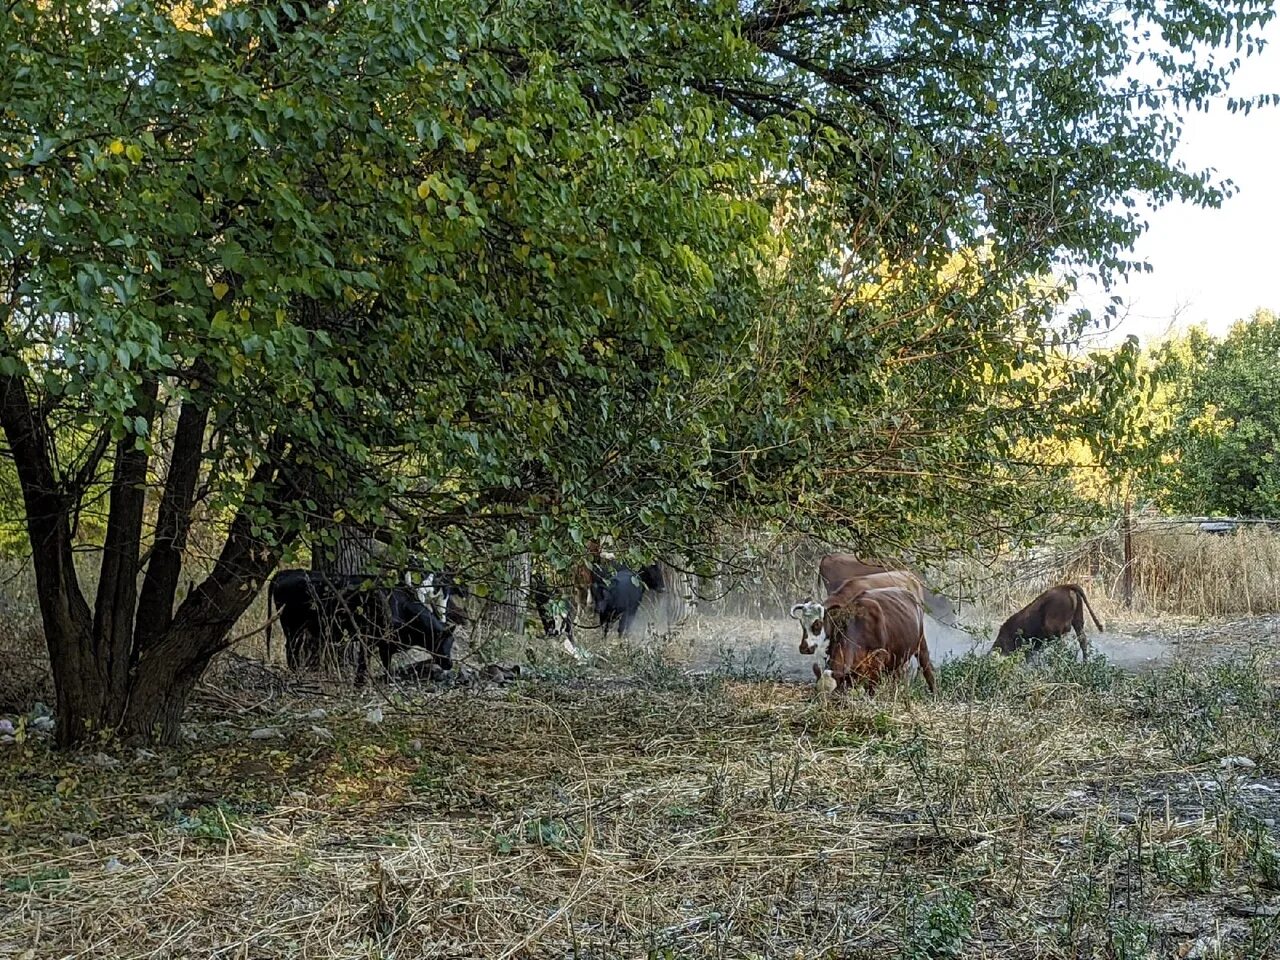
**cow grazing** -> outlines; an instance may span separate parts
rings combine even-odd
[[[419,575],[416,583],[414,572],[405,572],[405,584],[413,590],[419,602],[429,607],[437,618],[457,626],[466,626],[470,621],[462,607],[461,600],[469,595],[467,588],[451,573],[436,571]]]
[[[574,606],[572,600],[550,585],[549,581],[535,574],[531,579],[530,590],[530,603],[538,617],[546,638],[563,637],[572,645],[574,638]]]
[[[602,636],[607,637],[609,626],[617,622],[619,635],[626,634],[634,621],[646,589],[662,594],[666,590],[660,563],[652,563],[636,571],[612,562],[605,562],[592,568],[591,600],[602,629]]]
[[[454,626],[439,618],[406,587],[379,587],[370,576],[329,574],[300,570],[283,570],[272,579],[268,593],[268,617],[274,604],[285,636],[286,660],[291,669],[318,668],[322,650],[346,641],[368,639],[375,643],[385,670],[395,652],[417,646],[427,650],[443,669],[450,668]],[[365,645],[358,644],[356,684],[363,684],[367,670]],[[267,632],[267,647],[269,656],[271,629],[269,621]]]
[[[1060,638],[1073,629],[1084,659],[1088,657],[1088,645],[1084,630],[1084,613],[1086,609],[1099,631],[1105,629],[1090,606],[1082,588],[1076,584],[1062,584],[1048,589],[1005,621],[999,629],[993,648],[1004,654],[1010,654],[1025,645],[1030,645],[1033,652],[1039,650],[1047,641]]]
[[[912,658],[916,659],[930,691],[936,694],[936,682],[924,633],[924,612],[916,598],[910,592],[894,587],[859,590],[854,582],[846,581],[822,603],[828,637],[826,671],[818,663],[813,664],[814,675],[820,682],[827,670],[840,687],[849,688],[856,679],[872,692],[886,673],[902,673]]]
[[[819,564],[819,574],[823,589],[829,594],[834,592],[842,583],[849,579],[893,572],[910,573],[906,571],[897,571],[886,565],[866,563],[852,554],[832,553],[823,556]],[[942,624],[954,625],[956,620],[954,607],[947,598],[923,587],[923,600],[927,611]]]
[[[924,602],[924,587],[913,574],[903,571],[887,571],[851,577],[829,589],[829,595],[844,591],[845,595],[853,595],[863,590],[890,588],[902,589],[914,597],[922,609]],[[810,601],[793,605],[790,612],[791,618],[800,620],[802,632],[799,649],[802,654],[814,654],[828,637],[825,628],[824,605]]]
[[[431,608],[403,589],[396,588],[386,591],[389,606],[390,629],[375,638],[383,667],[389,674],[391,661],[394,653],[412,648],[421,648],[430,653],[435,663],[445,670],[451,669],[455,626],[435,615]]]

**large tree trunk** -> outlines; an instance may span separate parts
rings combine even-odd
[[[502,577],[501,588],[492,607],[490,623],[493,628],[504,632],[523,633],[528,604],[531,579],[531,560],[529,554],[522,554],[508,560],[505,565],[506,569]]]
[[[32,406],[23,381],[17,376],[6,376],[0,383],[0,421],[10,445],[23,494],[39,604],[56,694],[58,742],[63,745],[112,725],[116,715],[94,651],[92,613],[78,583],[73,561],[70,498],[61,488],[53,469],[50,451],[52,442],[43,421]]]
[[[374,538],[358,528],[345,525],[339,527],[338,543],[331,545],[315,544],[312,553],[312,569],[317,572],[342,575],[362,575],[372,573],[376,548]]]
[[[277,544],[267,545],[252,534],[252,508],[246,505],[238,512],[212,573],[189,593],[173,615],[167,630],[151,644],[137,643],[126,703],[117,728],[123,739],[176,745],[180,735],[180,722],[190,696],[212,658],[226,648],[230,631],[252,602],[292,537],[283,537]],[[254,473],[250,486],[280,488],[273,465],[263,464]]]
[[[361,685],[366,677],[370,644],[379,639],[388,641],[391,624],[385,596],[355,598],[345,595],[340,602],[338,615],[344,623],[356,625],[360,637],[347,637],[340,623],[322,623],[320,663],[345,673],[348,663],[354,667],[356,683]],[[372,535],[352,524],[339,524],[337,542],[333,544],[314,544],[312,551],[312,572],[335,576],[363,576],[377,573],[376,557],[379,547]]]

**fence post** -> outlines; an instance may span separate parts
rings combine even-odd
[[[1132,510],[1132,499],[1126,498],[1124,507],[1123,528],[1123,560],[1122,587],[1123,601],[1125,608],[1131,608],[1133,600],[1133,575],[1132,571],[1133,559],[1132,533],[1133,529]]]

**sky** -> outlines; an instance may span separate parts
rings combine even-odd
[[[1113,342],[1133,333],[1146,343],[1172,330],[1202,323],[1217,334],[1262,306],[1280,312],[1280,107],[1262,108],[1247,115],[1228,113],[1224,98],[1205,112],[1188,114],[1178,155],[1192,170],[1210,168],[1234,182],[1237,192],[1215,211],[1177,202],[1154,212],[1147,219],[1151,227],[1135,245],[1136,258],[1149,262],[1154,271],[1133,277],[1109,293],[1083,282],[1072,305],[1086,307],[1099,317],[1114,294],[1123,298],[1122,321],[1103,339]],[[1229,90],[1232,96],[1280,93],[1280,29],[1274,21],[1263,34],[1269,42],[1261,54],[1245,59]]]

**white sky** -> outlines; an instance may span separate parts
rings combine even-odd
[[[1073,306],[1085,306],[1099,318],[1113,294],[1122,297],[1121,322],[1104,339],[1111,342],[1133,333],[1146,343],[1170,330],[1201,322],[1217,334],[1260,307],[1280,310],[1280,106],[1255,110],[1248,115],[1228,113],[1225,100],[1210,107],[1210,111],[1188,114],[1178,155],[1192,171],[1207,168],[1234,182],[1237,192],[1216,210],[1175,203],[1149,214],[1150,227],[1136,245],[1134,258],[1151,263],[1152,273],[1132,275],[1127,283],[1107,293],[1082,283]],[[1280,29],[1274,21],[1263,34],[1270,41],[1261,54],[1244,60],[1231,85],[1231,96],[1280,93]]]

